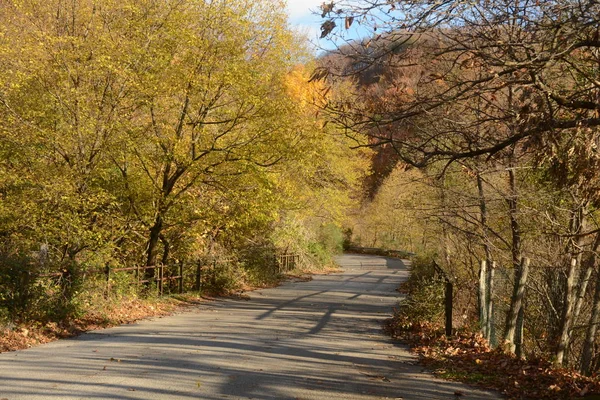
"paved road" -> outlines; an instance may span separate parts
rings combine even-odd
[[[398,295],[394,290],[407,275],[406,267],[398,260],[379,257],[346,255],[338,259],[346,272],[316,277],[311,282],[289,282],[278,288],[251,292],[251,300],[219,300],[178,315],[89,333],[74,339],[61,341],[22,351],[0,354],[0,399],[299,399],[306,400],[402,399],[407,400],[456,399],[454,393],[457,389],[465,394],[460,399],[477,400],[500,398],[494,395],[459,385],[439,381],[422,372],[405,349],[387,338],[381,331],[381,321],[389,316]]]

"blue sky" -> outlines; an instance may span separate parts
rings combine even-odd
[[[324,0],[287,0],[287,9],[289,16],[289,20],[291,25],[307,36],[310,41],[325,49],[331,49],[335,48],[335,44],[327,39],[319,40],[320,34],[320,26],[323,21],[320,14],[320,7]],[[359,23],[355,23],[349,30],[343,32],[345,39],[353,39],[367,35],[369,33]],[[337,44],[344,44],[343,40]],[[315,10],[318,14],[314,14]]]
[[[310,11],[318,11],[320,6],[323,2],[323,0],[287,0],[288,5],[287,8],[290,19],[290,24],[298,29],[303,33],[307,35],[310,40],[314,42],[318,41],[318,37],[320,36],[320,29],[319,29],[321,21],[320,15],[315,15]]]

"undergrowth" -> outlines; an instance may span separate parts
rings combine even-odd
[[[390,335],[408,344],[419,357],[422,364],[433,370],[436,375],[445,379],[463,382],[485,388],[498,390],[511,399],[534,399],[561,400],[572,399],[600,393],[600,382],[596,376],[586,377],[570,369],[555,368],[549,360],[539,358],[533,359],[520,359],[503,351],[501,347],[493,349],[480,333],[474,332],[467,326],[455,331],[452,337],[446,337],[443,322],[443,286],[425,257],[413,261],[411,276],[399,289],[407,295],[395,312],[394,317],[386,322],[386,329]]]

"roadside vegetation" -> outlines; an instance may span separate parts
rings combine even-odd
[[[558,376],[537,394],[524,388],[507,390],[515,398],[567,398],[598,390],[596,384],[577,375],[594,377],[600,366],[597,335],[600,307],[598,154],[600,117],[600,76],[599,3],[588,0],[561,1],[430,1],[399,2],[337,1],[323,3],[321,33],[339,45],[337,50],[323,57],[312,78],[347,89],[347,96],[330,100],[324,108],[332,123],[343,124],[348,134],[367,134],[374,153],[374,174],[368,181],[369,199],[354,211],[350,225],[352,241],[357,245],[411,251],[437,265],[454,283],[454,325],[469,334],[457,333],[457,341],[473,338],[472,346],[489,349],[489,356],[507,353],[509,366],[540,360],[541,369],[552,368],[577,377],[565,384]],[[399,316],[398,326],[435,322],[440,290],[433,280],[411,286],[408,309],[415,311],[414,321]],[[370,33],[361,41],[344,40],[355,27]],[[431,348],[464,348],[453,342],[436,341]],[[518,381],[499,383],[504,370],[498,370],[494,382],[518,387]],[[421,275],[422,262],[415,262],[414,274]],[[480,373],[476,356],[473,360],[473,375]],[[519,373],[529,375],[529,368]]]
[[[283,255],[297,271],[323,269],[344,244],[416,253],[406,299],[389,329],[414,343],[424,359],[448,377],[502,388],[514,398],[564,398],[598,392],[600,299],[600,178],[600,4],[591,0],[513,1],[335,1],[322,4],[322,34],[339,45],[314,61],[302,38],[288,27],[284,2],[263,0],[159,1],[27,0],[0,4],[0,284],[0,327],[6,350],[100,326],[131,321],[199,300],[199,296],[275,284],[281,277]],[[448,339],[437,332],[443,313],[440,271],[454,283],[454,338]],[[346,40],[345,34],[358,25],[368,34],[363,41]],[[533,388],[530,376],[542,382]]]
[[[346,209],[356,200],[360,181],[368,168],[366,153],[349,149],[356,141],[345,136],[337,124],[326,124],[317,107],[324,100],[321,82],[309,82],[311,67],[304,40],[288,27],[284,4],[277,1],[132,1],[79,1],[75,2],[27,0],[0,4],[0,195],[0,328],[3,338],[62,335],[93,326],[124,322],[172,309],[174,300],[158,300],[155,293],[234,293],[241,289],[273,284],[280,279],[280,254],[293,254],[297,270],[321,269],[331,263],[331,256],[342,247],[341,222]]]

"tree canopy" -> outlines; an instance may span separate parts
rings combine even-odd
[[[306,210],[317,206],[326,211],[319,219],[339,224],[344,191],[353,191],[365,166],[346,150],[347,142],[333,126],[323,131],[323,122],[315,121],[311,84],[297,66],[308,58],[304,43],[288,25],[283,2],[258,0],[174,1],[83,1],[73,2],[28,0],[1,4],[0,64],[4,72],[0,78],[1,238],[6,251],[27,252],[48,248],[52,266],[67,263],[99,265],[105,262],[153,265],[205,253],[219,239],[234,247],[261,234],[268,238],[290,208]],[[328,171],[334,163],[340,165],[339,171]]]

